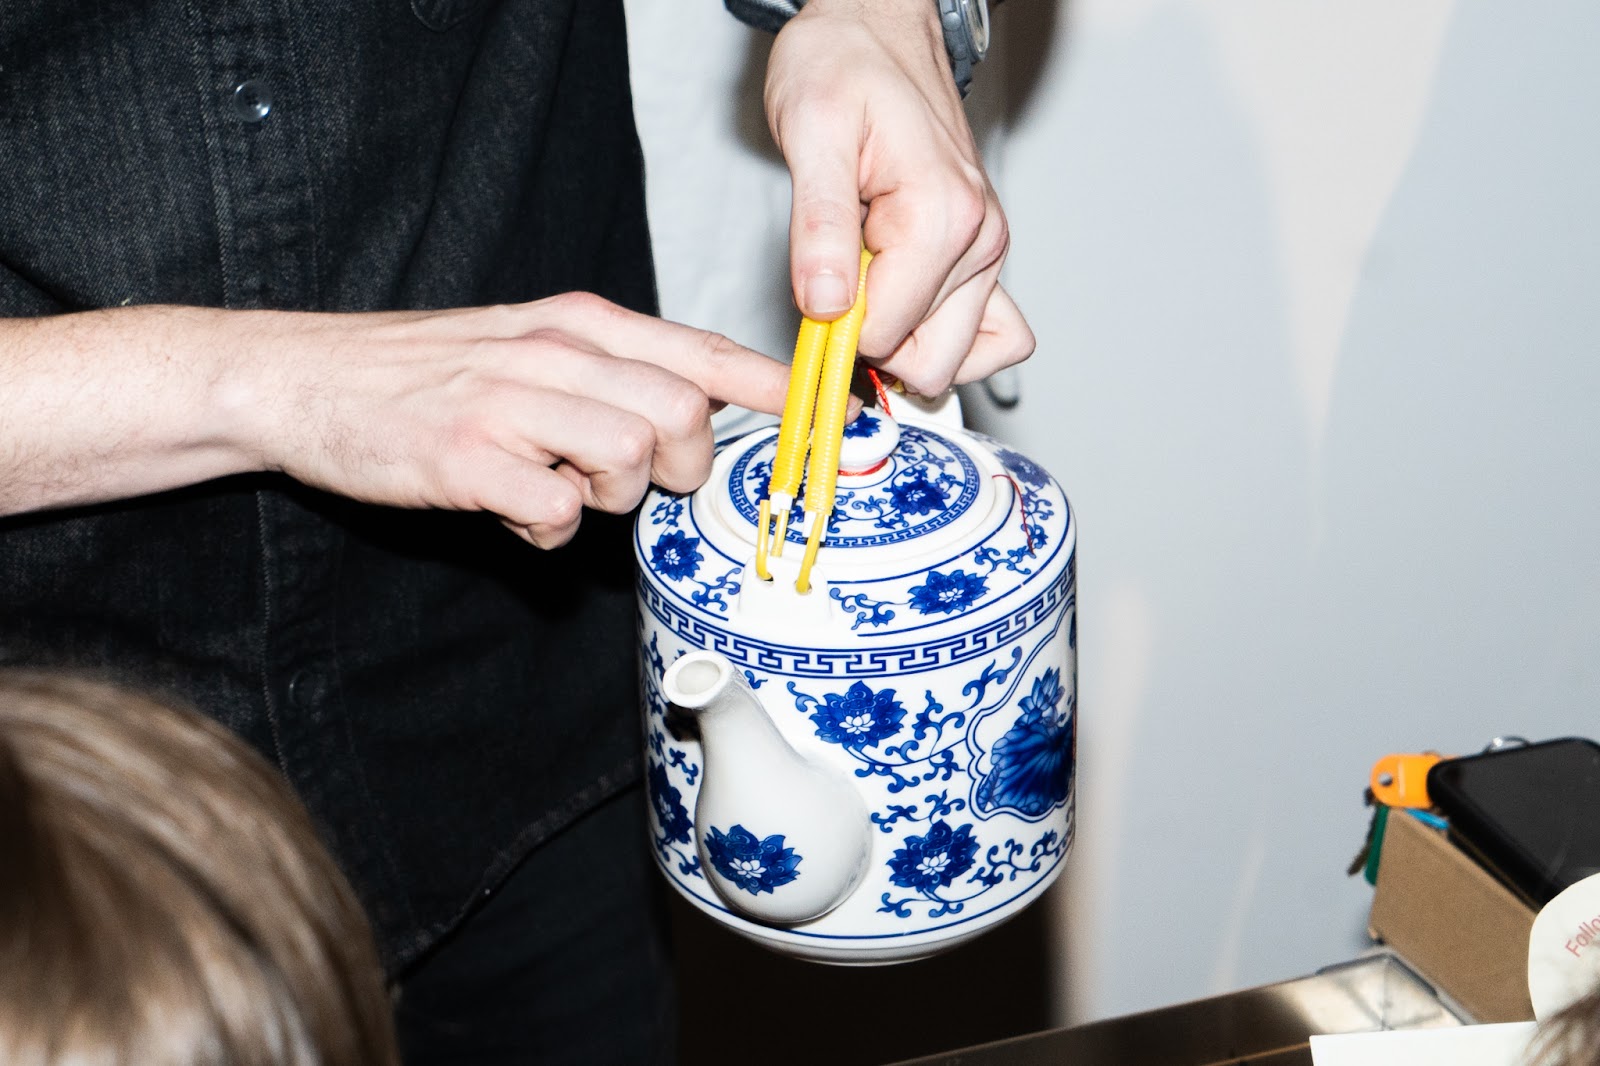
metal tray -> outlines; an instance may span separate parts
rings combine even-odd
[[[1382,951],[1323,969],[1307,977],[1144,1012],[906,1061],[901,1066],[1188,1066],[1311,1066],[1310,1035],[1457,1026],[1465,1020],[1397,956]]]

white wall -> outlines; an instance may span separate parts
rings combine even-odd
[[[1080,840],[1062,893],[1063,1017],[1102,1017],[1303,973],[1360,950],[1370,889],[1342,872],[1366,828],[1360,795],[1370,763],[1391,750],[1473,751],[1496,733],[1600,735],[1600,64],[1600,6],[1584,1],[1387,0],[1010,0],[997,16],[1000,60],[981,69],[985,137],[1015,234],[1007,281],[1040,337],[1015,410],[975,404],[974,417],[1055,472],[1080,516]],[[784,260],[788,188],[759,119],[760,40],[729,21],[715,1],[630,0],[636,82],[666,314],[781,353],[793,342]]]

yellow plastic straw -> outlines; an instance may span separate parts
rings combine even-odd
[[[797,339],[767,498],[759,504],[756,572],[762,580],[772,580],[767,565],[770,525],[775,504],[777,512],[777,532],[770,553],[781,556],[791,507],[800,484],[805,462],[806,448],[817,397],[817,386],[829,333],[829,323],[803,318]]]
[[[804,507],[809,525],[806,548],[796,585],[797,591],[804,593],[810,590],[810,573],[816,557],[823,530],[832,512],[836,497],[839,458],[849,398],[849,391],[865,309],[866,277],[871,255],[864,248],[861,253],[857,293],[853,306],[845,315],[831,324],[817,389]]]
[[[798,334],[770,485],[771,491],[786,493],[792,498],[798,490],[805,464],[805,443],[810,432],[818,395],[818,384],[831,332],[830,324],[804,318]]]
[[[767,496],[759,504],[755,569],[760,579],[770,581],[769,558],[781,556],[786,541],[789,518],[804,470],[806,474],[806,546],[796,587],[802,594],[810,589],[810,575],[836,498],[838,466],[850,385],[865,308],[866,271],[872,257],[864,248],[861,253],[857,297],[850,311],[831,324],[803,318],[796,345]]]
[[[764,581],[772,580],[768,565],[768,534],[770,518],[770,488],[769,497],[761,500],[758,506],[757,543],[755,566],[758,577]]]

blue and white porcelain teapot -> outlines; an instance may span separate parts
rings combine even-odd
[[[870,408],[847,428],[837,502],[806,594],[795,591],[793,551],[770,562],[773,581],[757,578],[754,562],[759,504],[768,486],[778,430],[764,428],[721,446],[707,485],[688,497],[651,491],[636,522],[642,694],[654,854],[664,875],[695,907],[759,943],[796,956],[839,963],[883,963],[918,958],[956,944],[1015,914],[1040,895],[1060,871],[1073,836],[1075,728],[1075,524],[1063,491],[1038,465],[942,415],[896,399],[893,414]],[[789,526],[789,544],[802,544],[798,524]]]

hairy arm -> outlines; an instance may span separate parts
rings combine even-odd
[[[27,319],[0,319],[0,514],[90,503],[150,493],[262,467],[260,455],[252,454],[241,424],[250,417],[252,382],[243,331],[221,329],[224,312],[174,307],[142,307]],[[252,314],[244,313],[236,325],[245,326]]]
[[[585,507],[621,513],[634,507],[652,481],[674,491],[692,491],[709,473],[713,447],[709,414],[724,401],[774,413],[780,411],[788,378],[785,366],[716,335],[628,311],[592,295],[572,293],[528,304],[436,312],[326,314],[163,307],[118,309],[36,319],[0,320],[0,515],[127,498],[248,471],[280,471],[313,486],[381,505],[491,511],[527,540],[548,548],[571,538]]]

